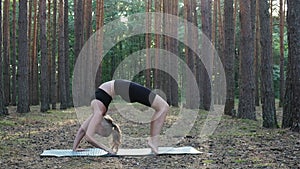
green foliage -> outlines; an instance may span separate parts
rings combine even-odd
[[[13,121],[9,120],[0,120],[0,126],[14,126],[17,124]]]

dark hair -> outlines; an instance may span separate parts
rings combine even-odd
[[[112,147],[113,151],[115,149],[117,153],[120,143],[121,145],[121,130],[120,128],[109,115],[105,115],[104,118],[104,119],[112,125]]]

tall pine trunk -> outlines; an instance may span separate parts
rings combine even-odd
[[[53,27],[52,28],[52,51],[51,62],[48,64],[51,64],[51,78],[50,84],[51,96],[51,101],[52,109],[56,109],[57,95],[57,81],[56,76],[57,78],[56,67],[57,63],[56,65],[57,47],[57,0],[53,0],[53,14],[52,23]]]
[[[272,48],[272,40],[270,30],[270,18],[268,0],[260,0],[259,3],[260,27],[261,35],[263,35],[260,40],[261,46],[263,50],[261,50],[261,72],[262,104],[263,126],[263,127],[270,128],[276,128],[277,126],[277,122],[275,104],[275,100],[273,84],[273,65],[272,52],[271,54]]]
[[[66,73],[65,78],[66,78],[66,82],[67,106],[70,107],[72,106],[71,86],[70,79],[70,66],[69,51],[70,47],[69,40],[69,18],[68,20],[69,14],[69,5],[68,0],[64,0],[64,34],[65,40],[64,44],[65,48],[65,69]]]
[[[256,18],[255,23],[256,21],[255,28],[255,45],[254,50],[255,54],[254,59],[254,65],[255,83],[255,105],[258,106],[260,105],[260,94],[259,90],[260,88],[259,84],[260,74],[260,56],[261,52],[260,41],[260,29],[259,12],[259,1],[256,1]]]
[[[47,51],[46,24],[46,0],[40,0],[39,3],[39,17],[40,35],[39,33],[40,38],[41,58],[41,68],[40,85],[40,89],[41,107],[41,112],[47,112],[45,111],[49,110],[49,106],[48,83],[48,58]]]
[[[171,38],[170,47],[170,52],[176,56],[180,55],[179,54],[178,49],[178,26],[178,22],[175,18],[171,23],[171,36],[176,38]],[[178,107],[178,79],[173,79],[178,77],[174,77],[169,76],[170,84],[170,92],[171,90],[170,97],[171,97],[170,102],[171,105],[176,107],[177,105]],[[173,72],[174,74],[178,74],[178,62],[177,58],[175,59],[171,59],[170,65],[172,65],[170,68],[170,72]],[[178,0],[172,0],[171,10],[171,14],[175,16],[178,16]],[[197,33],[198,35],[198,32]]]
[[[3,86],[3,79],[2,81],[3,74],[2,76],[3,71],[1,70],[3,70],[2,53],[2,52],[0,52],[0,115],[7,115],[8,113],[7,107],[6,109],[4,102],[5,103],[4,99]],[[2,50],[2,31],[0,31],[0,51],[3,51]],[[2,30],[2,13],[0,13],[0,30]],[[2,0],[0,0],[0,9],[2,9]]]
[[[9,14],[10,4],[10,0],[6,0],[4,1],[3,12],[3,67],[4,65],[3,72],[3,77],[4,89],[5,101],[5,105],[9,105],[11,100],[10,85],[10,27],[9,18],[10,18]]]
[[[18,27],[19,29],[18,34],[19,32],[18,39],[18,43],[19,51],[23,52],[19,52],[18,63],[18,74],[17,78],[18,82],[18,97],[17,112],[22,113],[26,113],[30,111],[29,104],[29,85],[28,72],[29,65],[28,54],[28,50],[27,23],[27,0],[21,0],[23,1],[19,1],[19,14]]]
[[[74,52],[75,50],[75,54],[76,60],[79,55],[81,49],[83,45],[83,4],[82,0],[73,0],[76,1],[75,12],[75,26],[74,24],[75,32],[75,47]]]
[[[146,49],[146,74],[145,72],[146,80],[146,87],[151,88],[151,80],[150,76],[151,70],[149,69],[151,65],[151,58],[150,54],[151,42],[151,33],[147,33],[151,31],[152,23],[151,23],[152,21],[151,14],[148,13],[151,12],[152,4],[152,0],[146,0],[146,17],[145,21],[146,31],[145,37]]]
[[[233,6],[233,0],[227,0],[223,3],[225,3],[224,12],[224,33],[225,31],[224,37],[225,41],[224,52],[224,65],[226,77],[226,83],[227,91],[224,114],[225,113],[226,115],[235,116],[234,112],[235,86],[234,76],[235,72],[234,65],[235,52],[234,35],[234,24],[233,11],[234,13]]]
[[[166,96],[166,99],[169,104],[171,103],[171,97],[170,82],[170,78],[168,73],[162,73],[161,76],[162,77],[161,88],[164,92]],[[164,15],[163,22],[163,31],[165,32],[169,32],[171,28],[170,27],[170,19],[169,15]],[[171,8],[171,2],[167,1],[168,0],[163,0],[163,13],[166,14],[170,14]],[[169,51],[170,51],[170,39],[172,39],[168,36],[163,36],[163,44],[164,50]],[[170,55],[169,54],[166,58],[165,55],[161,57],[161,62],[164,67],[169,68],[169,59]]]
[[[65,47],[64,42],[65,44],[64,25],[64,0],[59,0],[59,33],[58,52],[58,61],[59,87],[60,109],[66,109],[67,107],[67,96],[66,85],[66,81],[65,56]]]
[[[194,54],[192,50],[189,46],[192,46],[194,38],[188,38],[194,36],[192,30],[193,32],[193,30],[190,23],[193,23],[193,6],[192,1],[188,0],[185,0],[184,3],[185,11],[184,16],[186,21],[185,26],[185,43],[189,45],[186,45],[185,48],[185,59],[188,66],[190,70],[194,73],[195,68],[194,65],[195,65]],[[188,74],[188,72],[184,72],[182,73],[186,73],[185,80],[184,78],[185,83],[186,103],[186,107],[189,108],[199,108],[197,107],[193,107],[198,104],[197,103],[193,102],[197,100],[195,97],[195,92],[193,88],[192,87],[192,80],[194,80],[192,76],[191,78]]]
[[[31,79],[32,87],[30,92],[32,92],[30,100],[32,105],[38,105],[40,100],[39,101],[39,97],[40,99],[38,89],[39,89],[38,70],[38,64],[37,53],[38,29],[38,9],[37,11],[38,5],[37,0],[34,0],[33,4],[34,8],[34,15],[33,36],[31,54],[30,59],[31,73]]]
[[[290,128],[294,131],[300,132],[300,104],[299,100],[300,96],[300,33],[299,29],[300,25],[300,3],[296,1],[287,1],[287,10],[288,44],[288,67],[286,83],[286,89],[284,103],[283,117],[282,126],[284,128]]]
[[[155,67],[159,67],[160,61],[160,55],[161,41],[161,37],[163,36],[159,35],[162,33],[162,20],[161,15],[155,15],[155,19],[154,17],[155,23],[154,22],[155,31],[155,35],[154,39],[155,43]],[[159,88],[161,85],[161,74],[159,70],[157,69],[155,69],[154,72],[154,88]],[[161,11],[161,5],[162,5],[160,0],[155,0],[155,12],[160,13]]]
[[[210,110],[212,97],[211,88],[212,88],[211,84],[212,84],[209,78],[209,76],[207,72],[213,72],[205,69],[211,69],[212,71],[212,60],[213,54],[212,56],[212,51],[209,51],[205,48],[207,48],[208,42],[202,40],[201,55],[206,56],[202,58],[206,58],[210,60],[205,61],[203,62],[208,63],[206,66],[207,67],[201,66],[201,76],[199,77],[203,78],[202,84],[203,100],[203,106],[204,110]],[[211,40],[212,37],[211,32],[211,22],[212,18],[211,13],[212,1],[210,0],[201,0],[201,12],[202,28],[203,34],[209,39],[207,40]]]
[[[12,49],[11,60],[12,68],[11,72],[12,84],[12,94],[11,92],[12,96],[11,103],[13,106],[16,106],[17,93],[16,82],[16,58],[17,53],[16,44],[16,0],[13,0],[13,14],[12,31]]]
[[[251,15],[251,1],[245,0],[240,0],[240,7],[241,29],[240,52],[240,65],[239,98],[238,113],[238,117],[247,119],[256,120],[255,107],[255,99],[254,95],[255,87],[254,81],[253,62],[253,58],[254,44],[252,32]]]
[[[52,11],[51,0],[47,0],[47,32],[47,52],[48,68],[47,67],[48,75],[48,88],[49,92],[48,93],[49,107],[50,109],[51,99],[51,66],[52,50],[52,35],[51,37],[52,31],[51,17]]]
[[[284,8],[285,5],[284,0],[280,0],[280,9],[279,13],[280,21],[280,96],[279,107],[282,107],[284,100],[284,96],[285,82],[284,67],[285,63],[284,58],[284,37],[285,19],[285,12]]]
[[[84,41],[87,41],[90,37],[92,33],[92,0],[83,0],[84,2],[84,30],[85,32],[84,37]]]
[[[98,31],[97,34],[97,51],[98,55],[102,57],[103,60],[102,51],[103,53],[103,32],[102,28],[104,24],[104,0],[97,0],[97,4],[96,21],[96,30]],[[98,67],[96,79],[95,86],[96,87],[101,84],[102,76],[102,62],[100,62]],[[100,31],[102,32],[99,32]]]

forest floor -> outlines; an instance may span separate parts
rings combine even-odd
[[[283,129],[265,129],[261,127],[261,115],[258,110],[257,121],[244,120],[223,116],[214,134],[204,141],[199,138],[199,131],[201,130],[204,119],[198,118],[189,134],[180,141],[176,146],[192,146],[204,153],[196,155],[169,155],[153,156],[133,157],[129,156],[123,157],[66,157],[62,158],[46,157],[40,157],[40,154],[47,149],[71,149],[74,137],[80,124],[74,109],[70,109],[62,111],[58,110],[52,110],[46,113],[39,113],[39,106],[31,107],[31,113],[21,115],[16,113],[16,107],[9,107],[9,115],[5,117],[0,117],[0,164],[1,168],[37,168],[41,169],[46,168],[68,168],[72,169],[77,168],[105,168],[109,169],[114,168],[278,168],[282,169],[289,168],[300,168],[300,134]],[[116,117],[116,120],[120,125],[124,134],[140,135],[144,135],[149,132],[149,128],[142,125],[132,124]],[[178,108],[171,108],[165,127],[170,126],[175,113],[179,111]],[[146,147],[145,143],[126,142],[125,140],[121,147]],[[86,147],[89,145],[84,142],[81,147]],[[280,122],[280,110],[279,112],[278,119]],[[205,115],[204,111],[199,114]]]

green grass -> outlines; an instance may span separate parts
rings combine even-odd
[[[203,163],[207,165],[207,164],[211,164],[214,163],[214,160],[203,160]]]
[[[0,120],[0,126],[12,126],[10,127],[15,126],[16,126],[16,123],[15,122],[10,120],[7,120],[3,119],[5,120]]]

